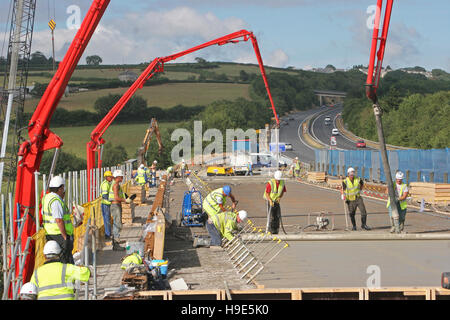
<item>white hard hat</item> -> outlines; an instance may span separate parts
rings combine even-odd
[[[246,211],[244,210],[240,210],[238,213],[239,217],[241,221],[245,221],[247,219],[247,215],[248,216]]]
[[[142,164],[138,167],[142,169],[143,167],[144,169],[144,164]]]
[[[60,176],[55,176],[50,180],[49,187],[52,188],[58,188],[65,184],[65,180]]]
[[[157,160],[154,160],[153,163],[157,164],[158,163]]]
[[[46,243],[44,247],[43,252],[45,256],[50,255],[59,255],[61,252],[61,248],[59,244],[56,241],[52,240]]]
[[[124,175],[123,176],[123,171],[118,169],[119,170],[115,170],[113,173],[113,176],[114,178],[119,177],[123,177]]]
[[[355,169],[351,167],[349,169],[348,167],[347,174],[350,174],[351,172],[355,172]]]
[[[400,180],[404,178],[404,174],[400,171],[399,170],[396,174],[396,179],[399,179]]]
[[[282,176],[282,172],[278,170],[274,173],[274,176],[275,180],[281,180]]]
[[[31,282],[27,282],[29,283],[25,283],[21,288],[20,293],[21,295],[25,294],[30,295],[37,295],[37,288],[35,284]]]
[[[185,161],[183,158],[182,160],[183,164]]]
[[[295,160],[298,160],[298,157],[295,157]]]

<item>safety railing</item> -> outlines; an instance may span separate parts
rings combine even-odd
[[[88,203],[87,174],[86,170],[68,172],[59,174],[65,179],[66,183],[64,202],[71,208],[80,204],[84,209],[83,223],[78,227],[74,228],[74,244],[73,253],[81,252],[83,264],[92,266],[95,271],[96,250],[100,248],[103,243],[99,241],[104,235],[104,228],[101,210],[101,195],[100,186],[105,170],[113,171],[120,168],[124,173],[123,189],[126,194],[131,183],[132,173],[132,166],[130,162],[122,166],[94,169],[91,175],[92,179],[91,183],[93,187],[91,195],[92,201]],[[45,232],[41,225],[40,214],[36,214],[36,233],[27,239],[26,245],[22,249],[21,239],[25,221],[29,216],[27,208],[22,219],[14,219],[13,213],[14,209],[13,194],[9,193],[6,198],[4,194],[0,195],[2,218],[2,258],[3,290],[2,299],[7,300],[9,295],[14,300],[18,299],[20,289],[24,282],[23,275],[24,264],[29,254],[30,241],[34,241],[34,270],[44,264],[45,260],[43,253],[43,248],[46,242]],[[42,198],[38,196],[46,193],[49,179],[48,175],[35,172],[35,187],[36,207],[40,208]],[[19,223],[15,241],[13,230],[14,223]],[[89,264],[89,250],[93,257],[92,265]],[[94,298],[96,294],[95,278],[94,280]],[[92,241],[87,241],[90,235]],[[92,249],[87,248],[91,243]],[[18,265],[15,264],[18,259]]]

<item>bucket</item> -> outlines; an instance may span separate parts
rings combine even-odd
[[[168,261],[166,260],[152,260],[151,262],[151,266],[154,267],[159,267],[161,275],[165,276],[167,275],[168,267]]]
[[[126,254],[128,255],[133,253],[136,252],[142,257],[144,257],[144,242],[126,242]]]

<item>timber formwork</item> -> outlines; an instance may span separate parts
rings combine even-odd
[[[402,287],[400,288],[379,288],[375,289],[367,288],[328,288],[282,289],[263,289],[241,290],[230,290],[229,292],[232,300],[450,300],[450,290],[439,288],[423,287],[425,288],[412,288]],[[227,295],[226,290],[199,290],[177,291],[145,291],[137,292],[133,297],[134,300],[227,300]]]

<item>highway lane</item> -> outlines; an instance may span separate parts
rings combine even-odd
[[[312,115],[318,112],[325,110],[327,108],[317,108],[309,110],[300,112],[286,116],[282,117],[282,120],[286,121],[289,125],[281,125],[280,130],[280,142],[284,142],[291,143],[294,150],[285,152],[284,155],[293,158],[297,156],[301,161],[309,163],[315,160],[315,153],[314,149],[305,143],[300,136],[301,124],[307,117]],[[292,118],[295,120],[286,120]]]
[[[336,116],[343,111],[341,106],[337,108],[329,108],[329,110],[316,118],[313,122],[311,128],[311,134],[323,143],[329,146],[330,144],[331,132],[333,128],[336,128]],[[336,136],[336,149],[349,150],[357,150],[355,142],[347,138],[340,133],[340,134]],[[330,117],[332,122],[331,124],[327,125],[325,123],[325,117]],[[369,147],[365,149],[370,149]]]

